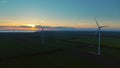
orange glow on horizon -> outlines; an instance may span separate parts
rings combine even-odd
[[[16,30],[20,31],[18,30],[29,31],[37,31],[38,29],[39,28],[31,27],[27,28],[23,27],[3,27],[1,28],[0,29],[1,30]]]
[[[74,21],[65,20],[63,21],[51,20],[45,20],[41,21],[41,19],[39,22],[32,20],[34,21],[28,20],[23,21],[19,20],[10,20],[2,21],[1,19],[0,24],[0,26],[9,26],[7,27],[1,27],[0,29],[3,30],[14,30],[12,29],[17,30],[29,30],[33,31],[40,30],[42,29],[35,27],[40,25],[44,26],[57,27],[66,27],[79,28],[77,29],[84,28],[96,28],[97,27],[94,21],[92,20],[93,21],[89,20],[91,21],[87,20],[89,21],[85,20],[80,20],[76,21],[72,20]],[[102,21],[98,22],[101,24],[99,25],[106,25],[111,27],[107,27],[110,28],[120,28],[118,22],[114,23],[110,21],[103,21],[101,22]],[[46,28],[46,30],[53,30],[50,28]],[[26,27],[21,27],[21,26],[25,26]]]

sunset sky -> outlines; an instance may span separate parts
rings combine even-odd
[[[50,26],[54,27],[59,26],[67,27],[84,28],[95,28],[96,26],[95,22],[93,17],[96,17],[101,25],[106,25],[111,27],[108,28],[120,28],[120,0],[0,0],[0,26],[23,26],[21,25],[27,26],[31,24],[36,25]]]

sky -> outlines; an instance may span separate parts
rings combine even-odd
[[[100,25],[106,25],[111,27],[108,27],[113,29],[115,28],[119,29],[120,27],[120,7],[119,9],[120,4],[120,0],[0,0],[0,26],[19,26],[26,25],[26,26],[31,24],[34,25],[39,25],[55,27],[59,26],[66,27],[84,28],[96,28],[96,26],[95,22],[94,17],[96,17]]]

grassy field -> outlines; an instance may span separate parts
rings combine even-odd
[[[87,68],[91,67],[94,68],[109,68],[111,67],[104,64],[99,63],[101,64],[98,63],[100,62],[96,63],[94,61],[90,61],[86,59],[83,59],[77,56],[72,56],[64,54],[64,53],[59,52],[57,53],[50,54],[46,55],[39,55],[31,57],[23,58],[16,59],[4,61],[0,62],[0,68],[82,68],[80,67],[84,68],[82,67]]]
[[[6,58],[4,57],[8,57],[24,54],[26,54],[38,52],[42,52],[51,50],[60,49],[71,48],[79,45],[75,45],[71,43],[59,41],[60,40],[55,40],[47,39],[46,37],[45,42],[44,46],[41,41],[41,37],[33,37],[32,39],[30,35],[30,37],[20,36],[21,37],[17,36],[19,37],[12,37],[4,38],[0,39],[0,46],[1,44],[0,49],[0,53],[1,57],[0,55],[1,59],[2,57]]]
[[[120,48],[120,41],[119,43],[120,39],[120,38],[109,38],[101,37],[101,46],[106,46],[111,47]],[[82,38],[78,38],[70,40],[71,41],[76,42],[89,44],[98,45],[98,37],[86,37]]]
[[[5,59],[5,60],[0,61],[0,68],[41,68],[74,68],[78,67],[78,68],[82,67],[87,68],[91,67],[93,68],[108,68],[106,65],[102,64],[100,64],[100,67],[98,67],[99,64],[94,62],[88,61],[90,60],[83,59],[77,56],[72,56],[65,54],[61,52],[51,53],[52,54],[38,55],[30,57],[26,57],[18,58],[14,59],[6,60],[5,58],[16,56],[18,56],[22,55],[35,53],[40,52],[44,52],[48,51],[48,52],[52,50],[62,49],[66,50],[67,49],[75,48],[79,47],[80,49],[81,50],[85,52],[97,52],[97,37],[95,36],[90,36],[92,35],[87,36],[87,34],[82,33],[82,34],[78,32],[46,32],[45,35],[45,43],[46,44],[42,45],[41,38],[41,33],[29,33],[7,34],[0,34],[0,59]],[[120,59],[119,56],[120,58],[120,39],[115,37],[108,37],[102,36],[101,47],[102,45],[101,51],[103,56],[106,56],[110,58],[116,58]],[[93,45],[96,47],[91,47],[88,45]],[[80,47],[84,45],[86,47]],[[108,47],[103,47],[106,46]],[[114,49],[117,48],[119,49]]]

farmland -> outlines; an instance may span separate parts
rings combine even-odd
[[[45,44],[43,45],[41,41],[41,32],[29,33],[1,33],[0,36],[0,60],[1,58],[0,65],[1,66],[0,68],[6,68],[5,65],[9,66],[7,68],[16,68],[15,66],[22,66],[18,68],[22,68],[24,67],[31,68],[29,67],[34,68],[34,66],[36,66],[35,68],[40,68],[38,67],[47,68],[53,68],[53,66],[55,66],[54,68],[72,68],[76,66],[77,67],[91,67],[95,68],[100,64],[93,62],[95,61],[88,61],[85,57],[83,60],[83,58],[76,55],[72,55],[68,52],[72,50],[70,49],[74,49],[76,54],[76,50],[78,49],[78,53],[82,55],[82,53],[81,52],[90,54],[97,53],[97,34],[93,31],[94,32],[90,31],[86,32],[87,31],[46,31],[45,34]],[[120,32],[102,32],[101,50],[103,58],[104,57],[106,57],[110,59],[115,59],[119,60],[120,54]],[[100,63],[101,65],[101,67],[107,67],[107,65]],[[85,65],[87,64],[88,66]],[[79,51],[80,49],[80,53]]]

